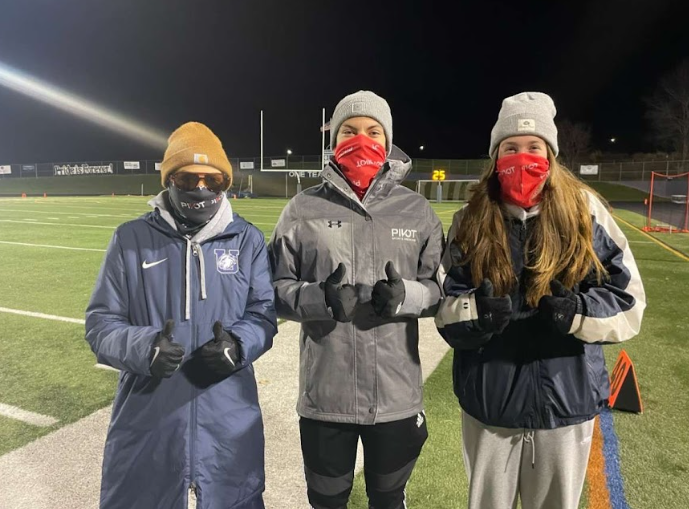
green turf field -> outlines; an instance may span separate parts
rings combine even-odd
[[[620,441],[621,467],[631,508],[689,508],[689,330],[686,307],[689,279],[689,261],[655,243],[648,235],[620,222],[630,241],[646,287],[649,302],[641,335],[623,346],[635,362],[645,406],[644,415],[615,413],[615,424]],[[0,199],[0,278],[3,282],[0,308],[53,315],[81,321],[107,244],[116,226],[147,211],[146,197],[109,197]],[[95,368],[95,359],[83,337],[83,325],[0,312],[0,403],[58,419],[54,426],[38,427],[0,416],[0,455],[108,405],[115,393],[116,373]],[[461,449],[459,411],[451,389],[451,355],[447,356],[426,384],[426,402],[430,436],[408,489],[410,507],[435,509],[462,507],[467,496]],[[269,236],[285,201],[280,199],[232,200],[233,208]],[[689,235],[653,234],[674,248],[689,254]],[[447,228],[457,204],[433,204]],[[365,508],[362,478],[358,478],[350,507]],[[643,225],[643,217],[617,210],[619,217],[635,226]],[[610,367],[622,346],[606,347]]]

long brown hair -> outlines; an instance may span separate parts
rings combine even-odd
[[[567,168],[559,164],[548,146],[548,157],[550,164],[550,174],[543,188],[539,214],[526,240],[524,253],[527,276],[526,300],[530,306],[536,307],[541,297],[550,294],[550,282],[557,279],[569,288],[582,281],[593,268],[599,284],[607,273],[595,253],[593,245],[593,226],[586,191],[598,195],[591,188],[573,176]],[[470,200],[464,210],[460,227],[456,234],[456,241],[464,255],[462,264],[470,264],[473,285],[478,287],[484,278],[490,279],[494,286],[496,295],[504,295],[510,292],[517,281],[512,265],[510,247],[500,197],[500,187],[495,170],[497,161],[493,158],[489,166],[473,189]]]

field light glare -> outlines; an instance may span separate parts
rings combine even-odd
[[[149,146],[159,149],[164,149],[167,144],[167,136],[161,132],[83,98],[35,78],[10,67],[0,62],[0,85],[99,125],[129,137]]]

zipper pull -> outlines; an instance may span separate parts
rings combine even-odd
[[[188,504],[187,509],[197,509],[197,487],[196,485],[193,481],[190,485],[189,489],[188,498]]]
[[[193,256],[198,256],[198,251],[199,247],[198,244],[192,244],[192,248]]]

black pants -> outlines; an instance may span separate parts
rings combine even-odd
[[[352,489],[358,439],[362,440],[364,452],[364,473],[370,509],[401,509],[405,507],[405,487],[428,435],[424,413],[403,420],[373,425],[358,425],[327,422],[300,418],[301,443],[304,460],[309,502],[314,509],[345,509]]]

